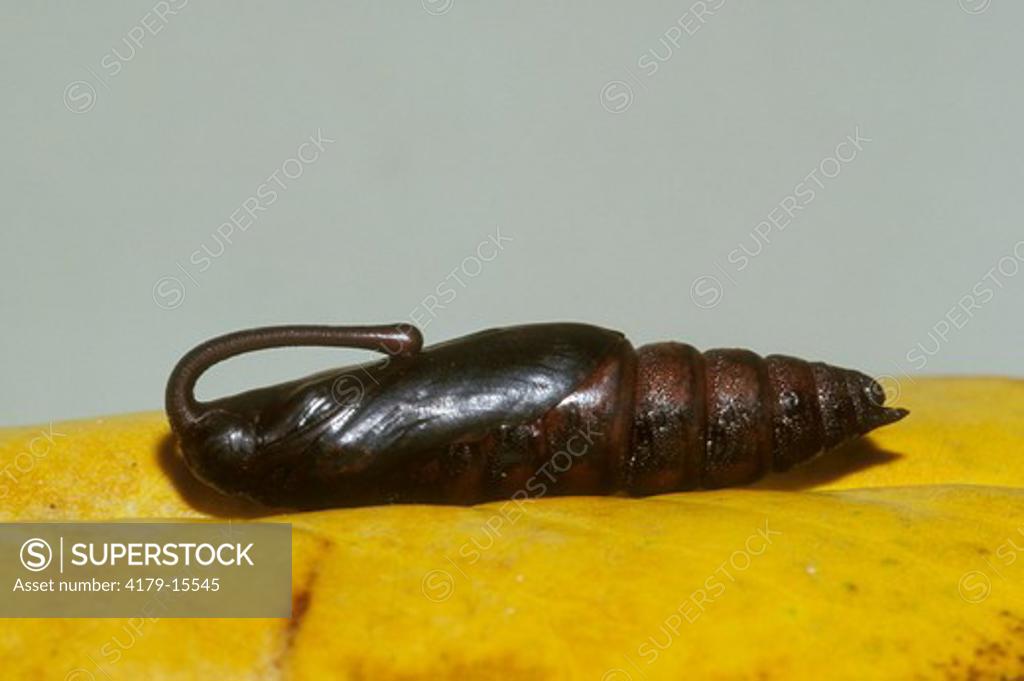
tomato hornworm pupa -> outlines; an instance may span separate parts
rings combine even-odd
[[[879,383],[859,372],[781,355],[764,357],[741,349],[698,350],[674,341],[634,347],[618,332],[579,323],[545,323],[487,330],[422,349],[421,332],[407,324],[368,326],[284,326],[253,329],[213,338],[188,352],[169,375],[165,406],[188,468],[198,478],[219,491],[282,507],[313,508],[395,502],[473,503],[528,494],[539,469],[548,471],[544,490],[554,494],[606,494],[619,491],[639,495],[744,484],[810,459],[817,453],[904,417],[908,411],[884,406],[885,397]],[[385,358],[203,403],[194,398],[195,381],[211,365],[242,353],[287,346],[326,346],[379,350]]]

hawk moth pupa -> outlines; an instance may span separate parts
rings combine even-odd
[[[545,323],[487,330],[422,349],[421,332],[407,324],[368,326],[281,326],[247,330],[214,338],[189,351],[170,373],[165,406],[188,468],[198,478],[218,490],[278,506],[313,508],[393,502],[471,503],[537,493],[539,471],[544,471],[543,490],[555,494],[605,494],[619,491],[639,495],[744,484],[810,459],[817,453],[904,417],[907,410],[887,407],[879,383],[859,372],[781,355],[763,357],[740,348],[699,351],[685,344],[666,341],[635,348],[618,332],[580,323]],[[288,346],[327,346],[379,350],[385,358],[207,402],[194,399],[195,382],[210,365],[245,352]]]

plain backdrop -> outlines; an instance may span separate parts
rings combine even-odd
[[[6,0],[0,18],[2,248],[0,252],[0,425],[161,408],[165,378],[180,354],[207,337],[244,327],[284,323],[363,323],[415,320],[431,343],[488,326],[547,320],[582,320],[621,329],[637,343],[676,338],[700,347],[745,346],[762,353],[781,352],[911,379],[921,373],[1024,374],[1024,173],[1023,4],[1003,0],[937,0],[836,3],[742,1],[495,3],[443,0],[388,2],[190,2],[20,3]],[[200,386],[200,398],[221,395],[362,358],[356,351],[288,350],[252,355],[218,366]]]

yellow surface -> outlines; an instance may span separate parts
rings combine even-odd
[[[0,667],[3,679],[465,679],[586,679],[612,681],[663,679],[1010,679],[1024,676],[1024,460],[1024,382],[995,379],[918,379],[902,384],[898,403],[913,410],[905,421],[753,488],[643,498],[564,498],[463,508],[410,506],[339,510],[274,517],[294,525],[293,620],[0,620]],[[221,499],[192,482],[175,457],[162,414],[146,414],[0,430],[0,521],[78,519],[252,517],[268,511]]]

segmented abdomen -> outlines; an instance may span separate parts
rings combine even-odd
[[[783,471],[825,449],[903,417],[905,411],[884,407],[884,392],[873,379],[856,371],[781,355],[761,356],[743,349],[718,349],[700,353],[688,344],[660,343],[640,347],[632,459],[627,476],[627,491],[644,494],[696,487],[714,488],[751,482],[771,471]]]
[[[586,382],[537,422],[499,427],[478,440],[454,444],[425,466],[398,474],[404,478],[395,488],[406,490],[401,499],[470,503],[483,500],[569,494],[600,494],[619,491],[642,495],[703,487],[712,488],[748,483],[772,471],[782,471],[848,439],[903,417],[905,411],[883,407],[884,395],[877,382],[860,372],[775,354],[764,358],[745,349],[717,349],[702,353],[683,343],[657,343],[634,349],[625,341]]]

